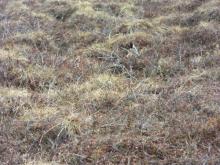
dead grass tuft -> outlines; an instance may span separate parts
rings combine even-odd
[[[219,70],[220,56],[219,1],[215,0],[137,0],[133,1],[129,0],[88,0],[84,1],[68,0],[25,0],[21,1],[11,0],[0,0],[0,164],[49,164],[177,164],[219,164],[220,106],[220,74]]]

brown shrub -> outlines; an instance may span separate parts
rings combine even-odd
[[[94,10],[98,11],[102,11],[106,12],[111,15],[115,16],[119,16],[121,11],[121,8],[118,4],[114,3],[97,3],[93,5]]]
[[[75,8],[75,9],[70,6],[71,5],[67,3],[63,1],[64,2],[55,1],[50,3],[49,2],[47,10],[56,20],[60,21],[64,21],[71,16],[74,12],[74,11],[78,10]]]
[[[187,42],[188,43],[192,46],[195,47],[204,46],[208,48],[214,45],[211,44],[218,42],[220,38],[220,30],[218,25],[209,25],[207,26],[198,26],[182,34],[182,36],[183,42]]]

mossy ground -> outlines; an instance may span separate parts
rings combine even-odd
[[[216,0],[120,0],[88,0],[84,1],[72,0],[0,0],[0,164],[4,165],[9,164],[46,165],[61,164],[184,164],[220,164],[220,2]]]

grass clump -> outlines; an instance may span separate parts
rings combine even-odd
[[[8,1],[2,0],[0,5],[0,164],[49,164],[139,164],[219,164],[220,106],[220,74],[219,70],[220,58],[220,47],[219,11],[220,5],[218,0],[122,0],[118,1],[110,0],[87,0],[83,1],[73,0],[25,0],[21,1],[13,0]]]

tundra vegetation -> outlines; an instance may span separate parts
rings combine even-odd
[[[0,165],[12,165],[23,164],[27,165],[84,164],[175,164],[220,164],[220,0],[85,0],[0,0]]]

